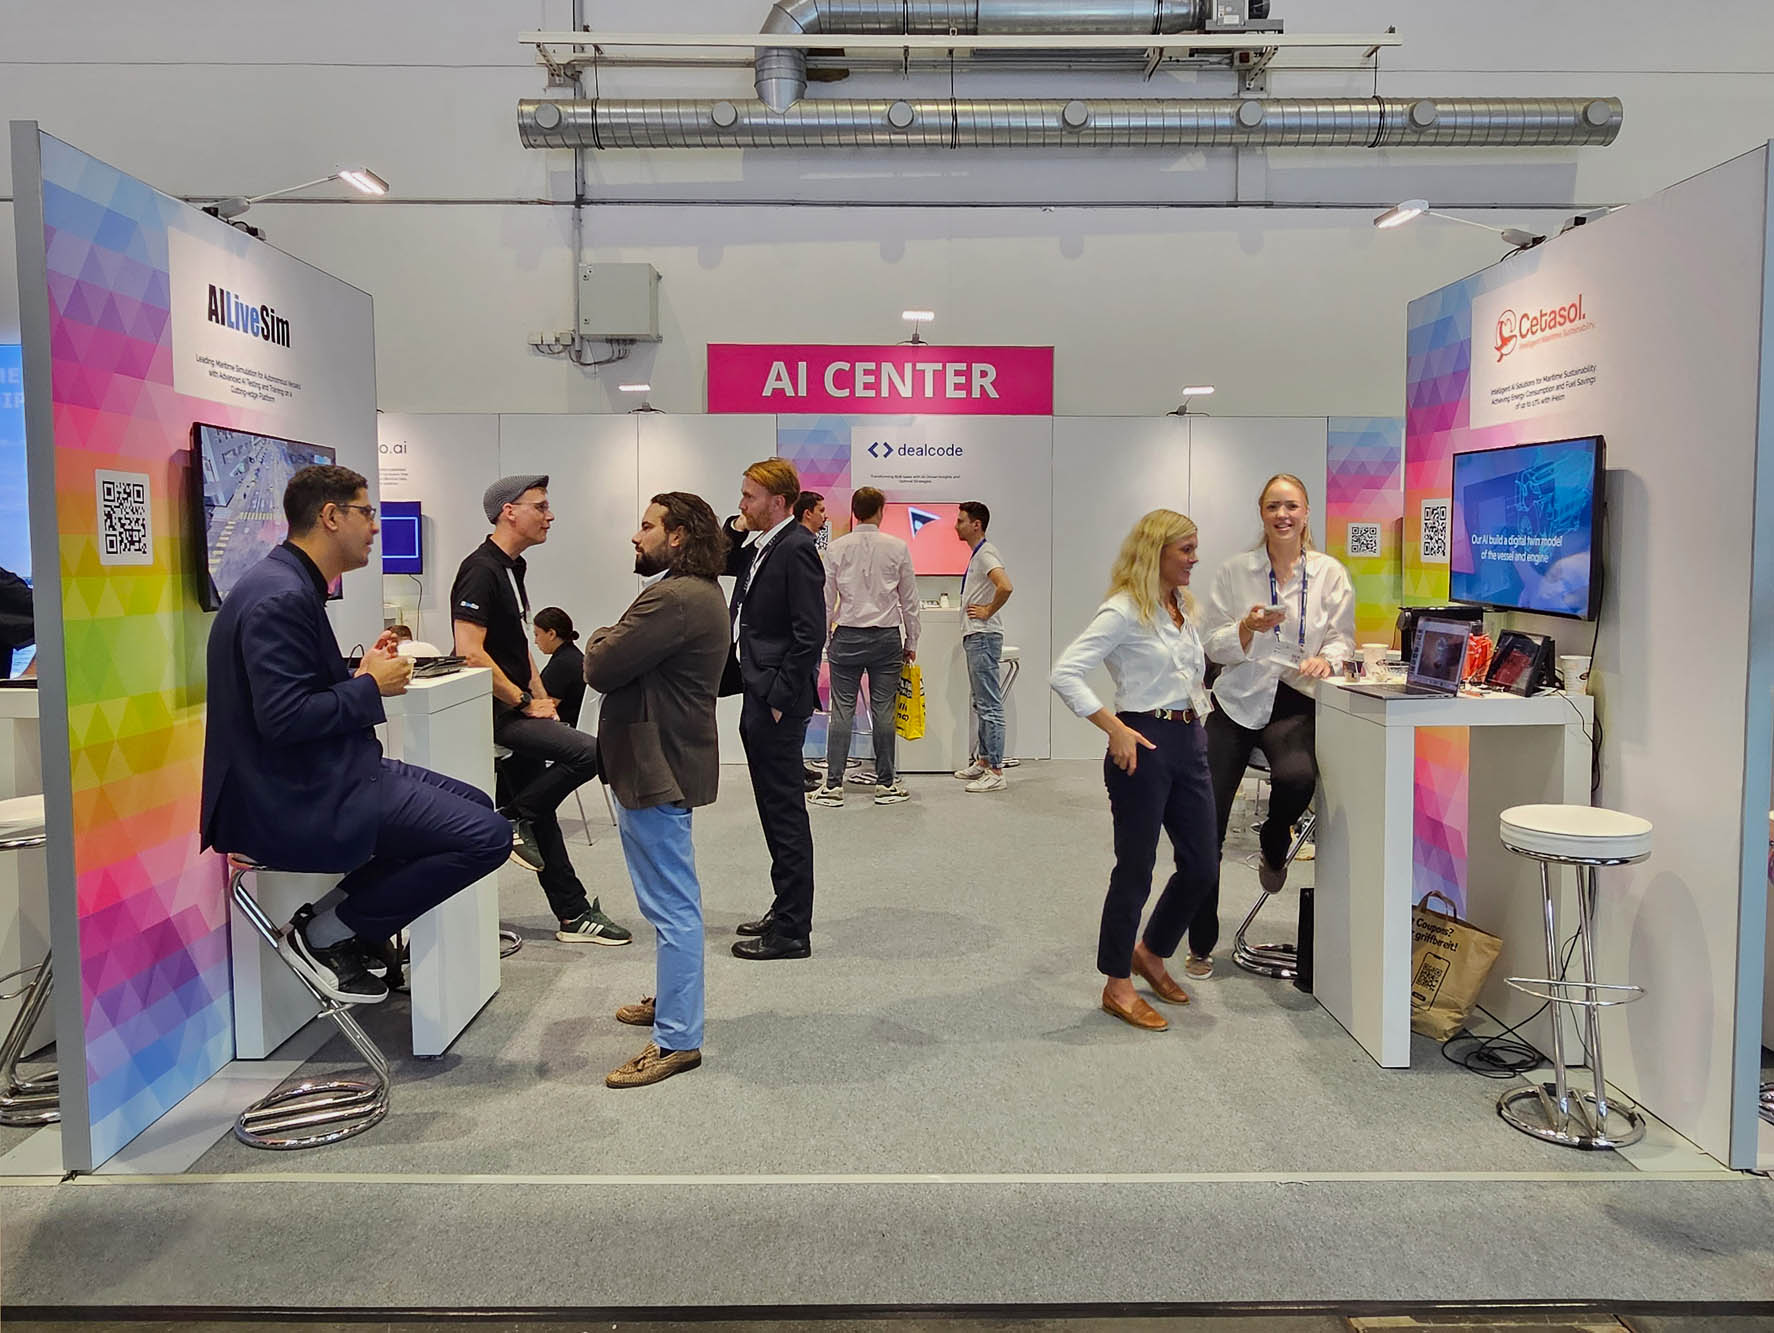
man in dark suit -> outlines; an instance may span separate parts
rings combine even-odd
[[[367,565],[378,525],[363,475],[328,464],[302,468],[293,475],[282,498],[291,536],[239,580],[221,607],[208,642],[208,707],[202,791],[202,845],[291,871],[344,874],[330,906],[303,905],[278,946],[293,966],[341,1004],[385,1000],[388,988],[373,972],[368,945],[387,940],[423,913],[497,869],[510,853],[510,824],[494,812],[490,798],[467,783],[383,758],[373,727],[385,719],[381,697],[403,693],[413,670],[384,634],[352,674],[347,668],[324,610],[327,587],[344,572]]]
[[[809,957],[814,878],[811,831],[804,799],[802,752],[808,721],[817,705],[817,672],[824,641],[824,570],[812,535],[792,515],[801,487],[795,468],[781,457],[754,463],[743,475],[739,516],[726,522],[731,548],[726,572],[736,579],[730,607],[734,651],[722,681],[721,694],[742,694],[740,728],[760,821],[771,857],[774,903],[761,919],[740,925],[739,934],[756,937],[733,945],[737,957],[761,960]],[[755,534],[748,544],[740,545],[744,533]]]
[[[622,846],[638,904],[657,934],[656,996],[617,1009],[618,1021],[652,1027],[652,1041],[640,1054],[605,1078],[612,1088],[645,1086],[700,1065],[704,1018],[704,925],[691,835],[692,809],[715,801],[720,771],[715,702],[729,648],[727,611],[716,579],[725,570],[727,541],[711,508],[697,495],[673,491],[652,497],[633,540],[636,574],[663,576],[644,589],[616,625],[593,633],[583,656],[587,683],[605,695],[599,715],[599,745],[605,776],[616,801]]]

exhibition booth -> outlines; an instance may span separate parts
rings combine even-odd
[[[1757,1117],[1762,1045],[1774,1039],[1767,903],[1771,763],[1774,763],[1774,293],[1762,276],[1771,238],[1767,149],[1544,243],[1412,303],[1401,417],[1071,417],[1054,415],[1052,348],[709,346],[707,413],[377,415],[370,296],[25,124],[12,127],[25,348],[21,359],[38,644],[37,687],[0,689],[0,797],[42,791],[47,844],[0,862],[1,971],[54,956],[54,1058],[61,1078],[53,1170],[99,1172],[167,1118],[213,1103],[220,1129],[180,1131],[218,1172],[265,1169],[247,1148],[221,1143],[261,1060],[273,1085],[316,1046],[302,998],[236,916],[222,859],[197,848],[208,603],[281,535],[278,497],[289,470],[321,456],[359,470],[383,514],[383,574],[349,574],[329,613],[342,647],[373,642],[396,619],[435,645],[451,642],[447,601],[456,564],[486,533],[479,496],[493,478],[548,475],[556,525],[528,558],[532,605],[558,605],[584,630],[614,622],[640,585],[632,572],[635,521],[652,493],[688,489],[731,513],[749,463],[780,454],[825,498],[838,535],[856,487],[880,487],[888,521],[914,547],[925,631],[921,656],[930,724],[904,762],[921,806],[899,834],[817,822],[823,895],[842,904],[852,875],[888,897],[839,922],[826,955],[892,974],[892,1003],[872,1016],[834,1002],[777,1015],[766,998],[730,1033],[736,1043],[765,1041],[774,1015],[854,1065],[803,1064],[726,1096],[820,1115],[798,1095],[888,1076],[942,1041],[943,1019],[918,988],[973,965],[1026,925],[1039,951],[1015,961],[1032,983],[991,1002],[1019,1006],[1021,1042],[986,1081],[1006,1104],[970,1151],[979,1170],[1022,1157],[1018,1135],[1080,1127],[1086,1089],[1062,1088],[1088,994],[1047,984],[1088,959],[1088,930],[1106,847],[1099,739],[1049,692],[1054,657],[1091,618],[1121,538],[1138,514],[1160,504],[1190,514],[1200,526],[1202,596],[1227,558],[1260,540],[1254,500],[1267,477],[1294,473],[1311,491],[1314,531],[1356,586],[1358,644],[1391,643],[1401,604],[1537,638],[1496,690],[1387,703],[1334,680],[1322,687],[1310,1000],[1281,982],[1217,979],[1238,1007],[1215,1021],[1270,1025],[1271,1056],[1312,1084],[1292,1113],[1357,1135],[1362,1101],[1423,1098],[1436,1079],[1468,1080],[1436,1110],[1448,1160],[1559,1150],[1520,1141],[1486,1109],[1494,1091],[1445,1065],[1423,1039],[1411,1041],[1412,906],[1441,893],[1505,949],[1480,999],[1544,1051],[1551,1020],[1510,981],[1545,969],[1537,868],[1498,841],[1500,811],[1539,802],[1621,810],[1656,831],[1650,858],[1601,870],[1594,940],[1597,975],[1644,989],[1600,1024],[1609,1083],[1717,1167],[1774,1167],[1774,1128]],[[531,1020],[567,1024],[551,1007],[563,961],[544,947],[500,963],[497,877],[414,928],[411,1012],[375,1017],[395,1064],[393,1110],[349,1148],[294,1154],[308,1171],[412,1161],[400,1130],[405,1078],[416,1098],[529,1096],[526,1062],[504,1045]],[[968,705],[959,639],[960,572],[954,506],[979,498],[1014,585],[1006,643],[1018,650],[1008,701],[1011,752],[1023,763],[1003,802],[969,802],[955,829],[936,807],[963,803],[947,773],[967,759]],[[491,784],[484,672],[425,681],[390,710],[389,753]],[[714,813],[698,825],[699,853],[738,883],[740,826]],[[996,899],[989,915],[966,915],[997,861],[1016,866],[1021,907]],[[428,1101],[423,1130],[436,1157],[450,1156],[461,1103]],[[972,1096],[950,1088],[928,1114],[961,1143]],[[585,856],[615,873],[615,840],[587,819]],[[1007,1091],[1019,1060],[1053,1072],[1020,1102]],[[660,1130],[696,1151],[697,1118],[670,1108]],[[1540,667],[1558,656],[1592,658],[1586,685]],[[1203,1082],[1238,1080],[1236,1032]],[[711,929],[750,900],[711,888]],[[722,703],[722,753],[737,760],[736,703]],[[722,806],[742,806],[743,769],[728,768]],[[1236,920],[1245,881],[1229,882],[1222,915]],[[903,955],[891,896],[913,919]],[[566,1099],[526,1111],[561,1125]]]

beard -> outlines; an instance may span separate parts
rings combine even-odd
[[[634,571],[638,576],[649,577],[661,573],[670,568],[669,558],[664,553],[656,554],[644,552],[637,552],[634,565]]]

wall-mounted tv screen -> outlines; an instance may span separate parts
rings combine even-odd
[[[196,422],[192,427],[193,467],[200,490],[199,511],[206,562],[199,574],[199,598],[204,610],[216,610],[237,581],[288,535],[282,502],[288,480],[302,467],[336,462],[333,448]],[[328,596],[342,597],[340,584],[335,582]]]
[[[958,502],[931,503],[919,502],[887,502],[879,525],[882,532],[899,537],[910,545],[915,574],[930,576],[960,576],[964,574],[972,551],[955,533],[955,524],[959,514]]]
[[[419,575],[423,573],[421,530],[421,503],[417,501],[384,501],[379,508],[380,537],[382,552],[382,569],[384,574]]]
[[[1452,461],[1451,506],[1450,599],[1455,602],[1492,608],[1588,619],[1595,615],[1600,585],[1600,543],[1603,506],[1604,440],[1596,436],[1455,454]]]

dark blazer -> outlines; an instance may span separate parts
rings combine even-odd
[[[728,574],[737,579],[729,610],[729,639],[732,616],[738,616],[743,588],[744,613],[737,659],[730,653],[721,684],[721,695],[745,692],[789,718],[809,718],[816,709],[818,667],[825,640],[824,569],[814,537],[800,524],[792,521],[768,546],[747,583],[754,550],[740,544],[748,534],[735,531],[731,517],[724,526],[729,539]]]
[[[543,688],[556,703],[559,718],[577,728],[585,690],[584,669],[581,650],[572,642],[564,641],[543,666],[540,673]]]
[[[637,810],[674,802],[689,807],[711,804],[717,796],[719,761],[715,700],[730,646],[730,624],[719,587],[713,579],[670,573],[638,595],[617,625],[593,632],[584,651],[585,682],[605,695],[599,714],[598,740],[604,777],[624,807]]]
[[[202,846],[244,854],[285,870],[343,873],[372,858],[378,825],[377,801],[365,798],[380,774],[382,750],[372,728],[386,717],[374,678],[349,673],[324,610],[324,595],[302,557],[281,545],[239,580],[220,608],[208,640],[208,701],[202,793]]]

